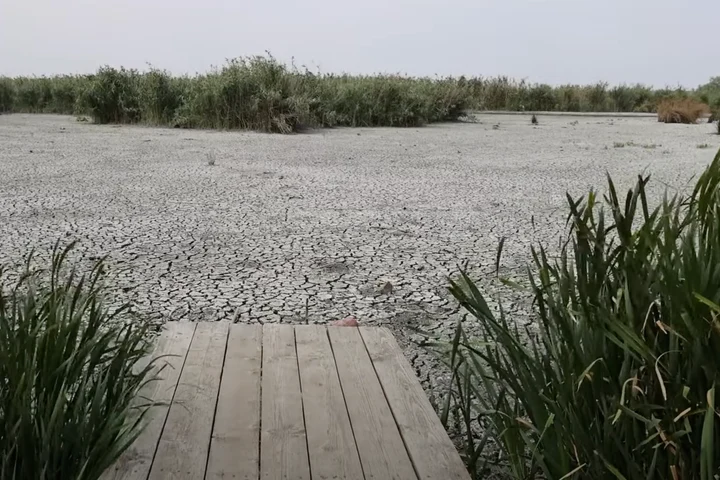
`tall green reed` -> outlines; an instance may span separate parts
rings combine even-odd
[[[512,478],[583,479],[717,479],[720,474],[720,403],[716,395],[720,374],[720,151],[688,195],[666,196],[658,207],[652,207],[646,193],[649,177],[639,177],[635,187],[620,198],[611,178],[602,201],[594,190],[579,200],[568,195],[568,234],[558,256],[552,256],[543,246],[533,247],[529,282],[534,301],[535,326],[522,329],[501,310],[496,315],[466,271],[449,288],[469,317],[458,325],[454,341],[444,354],[454,376],[443,416],[446,421],[451,410],[458,409],[468,432],[478,432],[481,421],[488,421],[492,434],[500,444]],[[468,441],[465,454],[475,478],[483,478],[480,444]],[[479,337],[468,334],[470,326],[480,332]]]
[[[142,368],[138,362],[149,354],[148,325],[128,317],[126,306],[111,310],[103,288],[102,262],[96,264],[89,274],[81,275],[66,267],[66,260],[72,246],[62,249],[55,245],[49,270],[33,270],[31,257],[26,270],[16,282],[1,271],[2,289],[0,293],[0,479],[67,479],[96,480],[135,439],[141,430],[143,415],[147,408],[138,403],[136,396],[142,386],[154,378],[152,361]]]
[[[714,101],[720,96],[713,80],[695,91],[679,89],[654,89],[641,85],[621,85],[609,88],[608,84],[550,86],[504,77],[419,78],[402,75],[341,75],[316,73],[280,62],[269,55],[233,59],[207,73],[177,77],[168,72],[151,67],[148,72],[102,67],[94,75],[0,78],[0,110],[12,112],[83,114],[92,116],[97,123],[140,123],[192,128],[245,129],[287,133],[307,128],[341,126],[387,126],[410,127],[436,122],[458,120],[467,110],[655,112],[658,100],[691,96]]]

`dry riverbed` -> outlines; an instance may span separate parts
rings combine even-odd
[[[398,337],[431,396],[437,379],[433,375],[435,360],[414,344],[413,327],[446,336],[458,315],[445,289],[447,278],[463,263],[521,320],[525,304],[492,286],[498,239],[506,236],[501,275],[521,275],[532,242],[556,243],[564,223],[566,190],[579,195],[592,186],[604,186],[606,170],[624,190],[645,170],[652,172],[656,194],[665,186],[682,187],[709,162],[720,144],[710,125],[663,125],[650,118],[541,117],[536,128],[525,115],[478,115],[478,123],[437,125],[416,129],[341,129],[286,136],[251,133],[180,130],[124,126],[95,126],[64,116],[0,115],[0,262],[19,262],[31,247],[45,253],[57,239],[79,241],[77,255],[87,262],[107,254],[116,298],[133,300],[137,312],[156,321],[234,319],[241,322],[297,322],[324,323],[353,314],[364,325],[388,325]]]

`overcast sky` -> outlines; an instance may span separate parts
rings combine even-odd
[[[416,75],[504,75],[554,84],[606,81],[694,87],[720,72],[720,49],[717,29],[720,24],[720,0],[267,0],[0,0],[0,75],[18,75],[92,72],[102,65],[144,68],[148,62],[176,73],[195,73],[223,63],[226,58],[272,52],[276,57],[326,72],[374,73],[389,72]]]

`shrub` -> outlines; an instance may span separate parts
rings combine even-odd
[[[46,105],[51,101],[51,80],[43,77],[37,78],[22,77],[15,80],[16,94],[16,108],[20,111],[30,113],[40,113],[44,112]]]
[[[419,84],[415,85],[412,79],[396,76],[380,76],[376,77],[361,77],[357,79],[345,78],[336,84],[335,97],[331,109],[336,112],[340,124],[351,126],[364,126],[381,125],[401,127],[419,126],[426,123],[434,107],[434,87],[427,85]],[[435,121],[443,120],[444,115],[439,110]],[[442,104],[436,105],[442,109]]]
[[[716,101],[713,103],[711,115],[709,116],[708,123],[717,122],[716,126],[718,130],[718,134],[720,134],[720,97],[718,97]]]
[[[0,77],[0,113],[12,111],[14,107],[17,93],[13,80],[9,78],[5,77]]]
[[[50,88],[48,101],[45,104],[44,111],[48,113],[66,114],[69,115],[76,113],[76,102],[81,93],[85,81],[82,77],[66,76],[61,76],[50,79],[49,84]]]
[[[690,98],[668,98],[660,101],[657,107],[658,121],[666,123],[679,123],[692,124],[697,123],[697,120],[710,113],[709,107],[705,104]]]
[[[99,69],[98,73],[89,79],[89,83],[80,100],[82,107],[92,116],[94,121],[101,124],[112,123],[134,123],[140,120],[140,85],[139,75],[136,70],[117,69],[105,66]]]
[[[526,82],[522,81],[518,82],[506,76],[501,76],[493,78],[481,78],[477,80],[482,88],[475,88],[477,96],[476,103],[477,108],[489,110],[513,110],[520,111],[525,110],[522,100],[526,89]]]
[[[174,122],[177,109],[181,106],[186,94],[185,88],[187,83],[185,78],[174,78],[167,72],[153,68],[140,77],[139,90],[140,117],[144,123],[159,125],[168,125]]]
[[[636,90],[626,85],[620,85],[612,88],[610,91],[610,96],[614,105],[613,110],[617,112],[629,112],[634,110],[637,104]]]
[[[581,96],[579,87],[574,85],[564,85],[559,87],[558,86],[559,109],[560,111],[571,112],[577,112],[582,111],[581,104]]]
[[[196,77],[188,91],[188,99],[179,110],[178,114],[185,126],[206,128],[247,129],[269,132],[290,133],[309,120],[302,118],[294,108],[296,102],[301,100],[294,96],[292,76],[285,66],[271,57],[258,57],[242,58],[229,61],[221,70]]]
[[[608,96],[607,92],[608,84],[604,82],[599,82],[591,87],[589,87],[588,93],[588,100],[591,111],[602,112],[607,110]]]
[[[720,76],[715,76],[710,79],[707,83],[698,87],[696,93],[703,96],[707,100],[703,103],[705,103],[717,106],[715,107],[720,107]]]
[[[426,117],[425,122],[430,123],[442,121],[455,121],[464,116],[467,109],[470,109],[470,89],[467,83],[462,78],[458,80],[451,78],[447,78],[442,80],[434,82],[430,81],[425,83],[427,97]]]
[[[532,111],[554,111],[557,107],[557,100],[555,90],[551,86],[544,84],[531,86],[527,91],[526,98],[523,102],[525,109]]]
[[[248,129],[270,132],[294,132],[305,128],[343,126],[418,126],[434,122],[459,120],[468,109],[524,111],[583,111],[655,112],[658,100],[665,98],[706,98],[711,106],[720,101],[715,79],[694,91],[686,91],[681,88],[654,89],[639,84],[610,87],[604,81],[593,85],[566,85],[555,87],[502,76],[497,77],[421,78],[402,75],[343,75],[315,73],[280,62],[269,55],[232,59],[221,67],[204,74],[176,77],[165,71],[151,67],[147,72],[103,67],[94,75],[0,78],[0,110],[33,113],[37,112],[91,115],[97,123],[141,123],[191,128]]]
[[[151,365],[133,372],[137,361],[148,354],[147,326],[127,323],[126,306],[110,312],[101,289],[102,264],[98,263],[89,275],[78,276],[72,269],[66,277],[61,276],[70,247],[62,250],[55,247],[49,272],[31,271],[29,259],[27,272],[13,286],[9,285],[6,275],[0,275],[3,282],[0,294],[0,464],[0,479],[97,479],[138,435],[144,410],[134,407],[132,402],[142,385],[151,379]]]
[[[501,311],[493,314],[484,296],[465,272],[449,287],[452,293],[472,319],[459,322],[454,341],[445,354],[452,371],[452,388],[442,415],[457,408],[469,431],[478,429],[480,421],[488,423],[502,447],[513,478],[592,479],[716,479],[720,473],[720,409],[717,390],[720,379],[720,152],[697,181],[691,195],[666,197],[659,207],[651,209],[646,193],[649,177],[640,177],[635,187],[622,199],[608,178],[607,216],[594,191],[579,200],[568,196],[569,235],[555,258],[543,247],[532,249],[533,267],[528,277],[534,299],[536,323],[522,329]],[[474,444],[465,457],[477,459],[479,444]],[[470,337],[470,327],[480,332],[480,338]],[[483,471],[474,469],[475,478],[483,478]]]

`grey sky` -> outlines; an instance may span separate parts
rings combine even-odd
[[[550,83],[587,83],[599,81],[695,86],[720,73],[720,51],[717,40],[717,27],[720,21],[720,0],[266,0],[0,0],[0,75],[86,73],[104,64],[144,68],[148,62],[176,73],[194,73],[222,63],[227,58],[271,51],[276,57],[330,72],[345,71],[355,73],[396,72],[418,75],[503,75]]]

